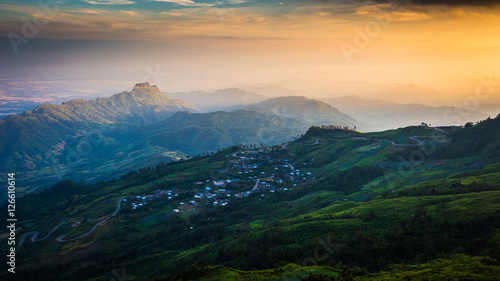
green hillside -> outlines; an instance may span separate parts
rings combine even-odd
[[[435,128],[423,126],[373,133],[363,133],[331,127],[312,127],[299,139],[286,145],[245,148],[234,146],[209,156],[201,156],[132,171],[118,180],[89,184],[64,181],[42,193],[28,195],[18,200],[18,229],[17,280],[108,280],[125,274],[135,280],[282,280],[361,280],[495,280],[500,270],[500,216],[500,151],[498,145],[498,117],[464,127]],[[470,143],[471,139],[489,148],[486,153],[480,149],[458,149]],[[2,249],[6,251],[8,233],[1,232]],[[26,234],[24,243],[19,247],[22,234]]]
[[[191,155],[195,155],[209,151],[216,151],[221,148],[227,147],[239,144],[248,145],[271,145],[286,142],[307,130],[308,124],[300,120],[270,115],[263,114],[253,111],[239,110],[234,112],[227,112],[221,111],[210,113],[200,114],[185,112],[181,112],[177,113],[167,120],[155,124],[141,130],[140,133],[147,136],[151,144],[167,148],[172,151],[179,150]]]

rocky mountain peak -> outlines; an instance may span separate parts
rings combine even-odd
[[[133,90],[144,89],[154,89],[159,91],[159,89],[157,85],[150,85],[149,82],[146,82],[142,83],[136,83],[136,84],[133,89]]]

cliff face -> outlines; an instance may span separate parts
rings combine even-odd
[[[157,85],[151,85],[147,82],[143,82],[145,83],[137,83],[134,87],[132,91],[142,89],[151,89],[159,91],[159,89]]]

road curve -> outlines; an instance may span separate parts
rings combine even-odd
[[[121,207],[121,202],[127,197],[123,197],[119,199],[117,203],[117,208],[114,212],[114,213],[109,216],[105,219],[99,222],[93,226],[91,230],[77,237],[67,240],[63,240],[63,236],[64,237],[68,234],[65,234],[57,238],[57,241],[61,242],[65,242],[72,241],[82,238],[90,234],[97,229],[97,227],[107,221],[113,217],[117,214]]]
[[[75,240],[86,236],[92,233],[98,226],[107,221],[116,215],[119,211],[121,207],[121,202],[127,197],[123,197],[118,200],[116,209],[112,214],[102,221],[99,222],[95,225],[93,227],[90,231],[79,236],[68,240],[66,240],[62,239],[68,234],[65,234],[57,238],[56,241],[61,242],[66,242]],[[23,234],[20,240],[19,245],[17,249],[18,253],[21,246],[29,235],[34,235],[30,238],[32,242],[41,241],[45,240],[47,238],[56,230],[61,226],[67,222],[68,221],[64,221],[58,225],[51,230],[44,238],[37,240],[36,241],[36,237],[40,234],[39,233],[38,231],[34,231]]]
[[[36,237],[37,237],[39,233],[38,231],[34,231],[32,232],[24,233],[20,240],[17,252],[19,252],[20,247],[21,247],[25,240],[29,235],[33,234],[33,235],[30,240],[33,242],[37,242]],[[65,221],[64,221],[58,225],[51,230],[44,238],[38,240],[38,241],[42,241],[49,237],[54,231],[65,223],[67,222]]]
[[[32,231],[34,232],[29,232],[22,235],[17,249],[17,251],[18,253],[27,236],[31,235],[32,233],[33,235],[33,236],[31,240],[33,241],[33,239],[37,236],[39,232],[37,231]]]

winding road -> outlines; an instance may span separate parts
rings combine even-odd
[[[36,242],[36,237],[38,236],[39,232],[37,231],[32,231],[34,232],[30,232],[26,233],[21,237],[17,251],[18,253],[20,248],[21,247],[25,240],[29,235],[34,234],[31,238],[30,240],[33,242]],[[38,241],[42,241],[49,237],[53,232],[65,223],[67,222],[65,221],[64,221],[58,225],[51,230],[44,238],[38,240]]]
[[[63,237],[64,237],[68,234],[65,234],[57,238],[57,241],[62,242],[73,241],[84,237],[90,234],[97,229],[97,227],[110,219],[116,215],[120,209],[122,200],[126,198],[127,197],[123,197],[119,199],[117,203],[117,208],[114,213],[109,216],[105,219],[99,222],[95,225],[93,226],[91,230],[79,236],[68,240],[64,240]]]
[[[127,197],[123,197],[118,200],[116,210],[109,216],[105,219],[99,222],[96,225],[95,224],[91,230],[77,237],[70,239],[66,240],[62,239],[68,234],[65,234],[57,238],[56,241],[60,242],[64,242],[73,241],[84,237],[90,234],[97,229],[98,226],[107,221],[116,215],[119,211],[121,207],[121,202]],[[64,221],[58,225],[51,230],[44,238],[40,239],[36,239],[39,233],[39,231],[34,231],[23,234],[20,240],[17,250],[18,253],[20,248],[21,247],[25,240],[29,235],[33,235],[30,240],[33,242],[42,241],[46,239],[56,230],[68,221]]]
[[[441,138],[446,135],[441,135],[437,136],[412,136],[408,138],[417,143],[415,144],[398,144],[393,141],[392,141],[385,139],[375,139],[378,140],[380,142],[388,142],[395,146],[413,146],[420,145],[424,144],[424,142],[416,138]],[[431,128],[446,134],[448,134],[450,133],[444,130],[435,127]],[[357,137],[356,137],[352,137],[351,139],[361,139]],[[366,138],[362,138],[362,139],[366,140]]]

